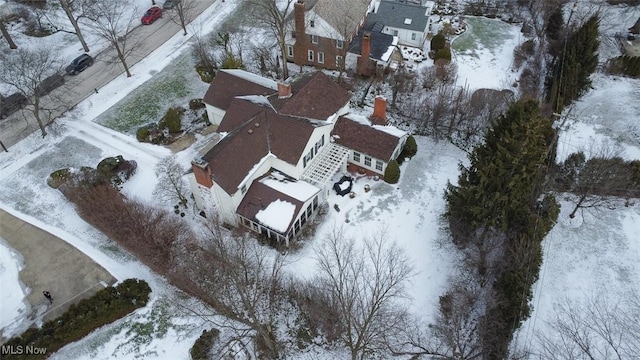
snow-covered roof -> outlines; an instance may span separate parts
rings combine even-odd
[[[389,134],[394,136],[400,138],[408,134],[404,131],[399,129],[394,126],[390,125],[372,125],[373,128],[377,130],[382,131]]]
[[[287,230],[295,214],[296,207],[294,204],[284,201],[278,199],[270,203],[265,209],[258,211],[255,217],[260,223],[268,227],[281,233],[285,233]]]
[[[290,196],[302,202],[306,202],[318,193],[320,189],[313,185],[302,180],[294,181],[278,172],[274,171],[271,175],[260,180],[264,184],[275,190]]]
[[[273,80],[254,74],[244,70],[236,69],[224,69],[220,71],[226,72],[232,75],[254,83],[277,91],[277,82]]]
[[[272,105],[269,101],[267,97],[260,95],[246,95],[244,96],[237,96],[236,98],[245,100],[256,104],[259,105],[268,107],[275,111],[275,110]]]

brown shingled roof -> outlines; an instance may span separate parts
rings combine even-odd
[[[227,112],[221,124],[230,133],[203,156],[203,160],[207,161],[211,167],[213,181],[220,185],[229,195],[236,192],[239,185],[253,167],[270,152],[278,158],[290,164],[297,164],[316,125],[305,119],[276,114],[273,110],[247,100],[237,98]],[[252,115],[242,122],[240,115],[236,116],[235,112]]]
[[[339,135],[334,141],[338,144],[359,152],[366,154],[386,162],[390,161],[394,151],[400,140],[401,139],[384,131],[378,130],[369,125],[364,124],[353,120],[342,115],[337,121],[331,135]]]
[[[271,203],[279,199],[294,204],[295,206],[295,211],[285,233],[288,232],[297,216],[300,212],[303,204],[302,202],[290,196],[280,192],[264,184],[257,180],[254,180],[237,209],[236,213],[257,223],[260,223],[255,217],[258,212],[266,208]]]
[[[273,94],[276,90],[248,80],[244,78],[237,76],[237,71],[221,70],[217,74],[211,83],[203,99],[204,103],[211,105],[218,108],[226,110],[232,101],[236,96],[251,95],[268,95]]]
[[[335,113],[349,102],[351,94],[322,72],[319,71],[314,73],[306,75],[294,81],[291,85],[293,94],[290,98],[280,99],[277,95],[273,95],[269,98],[273,106],[281,113],[301,117],[320,120],[325,120]]]

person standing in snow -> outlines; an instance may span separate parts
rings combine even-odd
[[[48,299],[52,305],[53,302],[53,299],[50,293],[51,292],[45,291],[43,291],[43,293],[44,297]]]

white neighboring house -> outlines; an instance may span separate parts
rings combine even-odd
[[[422,2],[418,1],[402,0],[381,0],[377,5],[374,12],[367,15],[367,21],[375,22],[385,25],[380,32],[391,35],[397,36],[399,44],[415,47],[422,49],[428,34],[431,30],[431,24],[430,17],[435,4],[433,1],[426,1]]]
[[[322,72],[308,73],[288,84],[273,82],[242,70],[224,71],[218,72],[204,98],[208,113],[221,118],[217,131],[224,136],[218,143],[206,145],[192,163],[191,184],[197,206],[208,214],[215,212],[221,221],[234,226],[241,225],[270,239],[288,245],[327,198],[333,176],[340,170],[346,173],[349,162],[353,170],[365,169],[372,173],[382,175],[387,162],[401,151],[408,134],[393,127],[384,125],[386,100],[377,97],[372,124],[365,116],[352,114],[349,107],[350,94]],[[356,161],[359,153],[363,154],[360,162]]]

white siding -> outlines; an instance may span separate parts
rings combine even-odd
[[[209,120],[211,124],[215,125],[219,125],[222,119],[226,113],[227,112],[223,110],[212,106],[208,104],[205,104],[208,117]]]
[[[397,31],[398,42],[400,45],[404,45],[421,48],[424,46],[424,42],[426,37],[426,32],[419,32],[398,28],[385,26],[382,32],[391,35],[395,35],[395,31]],[[411,40],[412,33],[416,33],[416,40]]]

